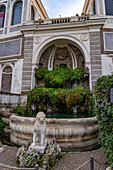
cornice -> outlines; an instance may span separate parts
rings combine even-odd
[[[96,19],[88,20],[81,22],[71,22],[67,23],[51,24],[43,24],[45,25],[31,24],[17,27],[21,30],[19,31],[23,32],[25,34],[27,32],[45,31],[50,31],[50,30],[52,31],[57,30],[55,31],[59,30],[63,30],[61,29],[66,30],[81,28],[79,29],[86,29],[84,28],[89,29],[93,28],[97,29],[101,28],[104,24],[106,20],[106,18],[102,18],[104,19]]]

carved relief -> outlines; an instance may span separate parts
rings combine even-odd
[[[89,39],[89,35],[87,33],[83,33],[83,35],[82,33],[80,37],[82,41],[87,41]]]
[[[37,44],[41,43],[42,40],[41,37],[37,36],[35,37],[34,38],[34,43]]]

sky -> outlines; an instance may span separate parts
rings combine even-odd
[[[82,12],[83,7],[85,0],[42,0],[42,2],[46,10],[49,17],[52,18],[58,18],[61,14],[61,17],[66,17],[75,16],[77,12],[80,15]]]

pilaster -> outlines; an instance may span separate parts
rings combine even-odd
[[[91,65],[91,70],[92,84],[92,88],[94,88],[95,82],[96,82],[98,78],[102,76],[102,69],[101,54],[101,50],[100,35],[100,31],[96,32],[91,32],[90,35],[90,49]]]
[[[28,93],[31,88],[32,72],[32,63],[33,47],[33,37],[25,37],[24,44],[24,57],[23,66],[22,81],[22,93]]]

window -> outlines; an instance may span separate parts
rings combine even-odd
[[[31,10],[31,20],[34,20],[34,10],[32,5]]]
[[[96,14],[96,5],[94,0],[94,4],[93,9],[94,14]]]
[[[7,67],[4,67],[2,74],[2,80],[1,91],[4,92],[11,92],[11,88],[12,78],[12,68],[9,66],[5,66]]]
[[[106,15],[113,15],[113,0],[105,0],[105,3]]]
[[[16,2],[15,6],[14,4],[13,12],[12,21],[12,25],[20,24],[21,23],[22,11],[22,1],[18,1],[20,2]]]
[[[6,9],[5,5],[4,5],[0,7],[0,28],[3,28],[4,27],[5,15],[5,9]]]

